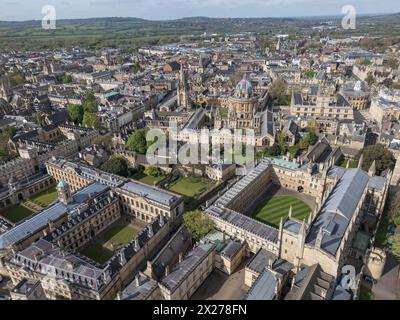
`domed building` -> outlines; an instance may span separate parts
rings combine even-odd
[[[228,98],[228,109],[229,109],[226,122],[221,126],[233,129],[252,129],[258,132],[260,128],[260,114],[261,108],[260,97],[254,94],[253,85],[245,76],[237,85],[232,96]],[[220,115],[217,111],[216,122],[221,123],[219,119]]]

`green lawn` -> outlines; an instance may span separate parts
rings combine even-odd
[[[124,245],[128,244],[138,233],[135,229],[129,226],[119,225],[114,225],[109,228],[104,234],[104,239],[108,241],[113,241],[118,242]]]
[[[228,117],[229,109],[227,108],[222,108],[222,106],[219,110],[222,118],[226,119]]]
[[[0,215],[1,215],[13,223],[16,223],[30,216],[34,213],[33,211],[21,205],[16,205],[4,210]]]
[[[113,253],[104,248],[101,244],[97,243],[91,243],[82,250],[80,251],[81,253],[82,254],[100,264],[102,264],[109,260],[112,257]]]
[[[339,166],[346,168],[347,167],[347,163],[349,163],[349,168],[356,168],[358,167],[358,163],[357,161],[348,159],[346,160],[345,161],[344,159],[339,162]]]
[[[198,177],[185,177],[187,178],[182,178],[177,181],[171,185],[168,189],[173,192],[189,197],[197,197],[208,191],[212,189],[215,184],[213,181],[206,179]]]
[[[266,200],[260,204],[256,210],[254,215],[255,219],[262,222],[275,227],[279,227],[280,219],[288,216],[290,206],[292,206],[292,217],[301,220],[308,217],[311,211],[310,207],[302,201],[296,198],[289,196],[276,196]]]
[[[151,186],[153,186],[158,183],[166,177],[163,175],[157,176],[159,177],[155,177],[148,175],[144,175],[146,174],[142,173],[135,176],[134,179]]]
[[[55,187],[53,187],[38,194],[32,197],[30,200],[36,204],[42,207],[46,207],[55,200],[56,200],[58,196],[57,191]]]

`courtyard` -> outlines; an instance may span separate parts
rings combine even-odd
[[[127,223],[121,220],[116,222],[96,237],[81,249],[80,253],[91,259],[96,262],[102,265],[110,259],[114,254],[118,250],[129,243],[144,227],[143,223],[139,222]]]
[[[165,175],[161,175],[156,177],[149,175],[147,175],[143,173],[140,173],[136,175],[135,174],[134,179],[151,186],[155,186],[156,185],[161,181],[167,177]]]
[[[2,216],[12,223],[17,223],[21,221],[35,213],[35,212],[21,204],[18,204],[6,209],[2,212],[0,214]]]
[[[190,199],[193,198],[198,198],[202,195],[209,191],[216,185],[214,181],[205,178],[199,177],[184,177],[186,178],[181,178],[169,186],[168,189],[173,192],[180,194]]]
[[[256,203],[250,207],[247,213],[257,220],[264,223],[277,228],[279,227],[280,219],[288,217],[290,205],[292,208],[292,217],[299,220],[307,218],[314,208],[315,204],[314,198],[306,194],[280,187],[276,185],[272,185],[266,190],[265,195]]]
[[[36,195],[29,199],[32,201],[32,202],[44,208],[51,204],[52,202],[56,200],[58,196],[57,192],[56,187],[54,187],[40,193]]]
[[[214,269],[201,286],[196,291],[191,298],[191,300],[241,300],[245,295],[249,289],[244,283],[245,275],[245,265],[249,262],[251,258],[246,258],[232,275],[228,275],[218,269]]]

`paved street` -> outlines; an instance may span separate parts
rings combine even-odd
[[[378,281],[378,283],[373,286],[372,290],[374,294],[374,300],[400,300],[400,287],[399,268],[399,264],[397,263],[392,255],[389,255],[388,259],[386,263],[384,273],[382,277]]]

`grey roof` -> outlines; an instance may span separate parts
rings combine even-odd
[[[260,276],[257,279],[250,290],[245,296],[244,300],[274,300],[275,296],[275,289],[277,285],[277,280],[270,270],[264,270]]]
[[[180,285],[193,271],[195,267],[199,264],[209,255],[211,251],[215,249],[215,245],[211,243],[204,243],[200,244],[191,251],[188,254],[181,263],[176,266],[169,275],[164,278],[161,282],[162,285],[167,288],[173,293]]]
[[[329,293],[334,277],[328,274],[323,272],[319,264],[315,264],[311,266],[301,266],[301,270],[295,275],[294,282],[291,290],[284,299],[286,300],[322,300],[329,297]]]
[[[284,222],[283,227],[284,229],[296,234],[298,234],[300,230],[301,226],[301,223],[295,220],[289,219],[288,219]]]
[[[161,279],[165,274],[165,267],[177,263],[179,258],[179,254],[181,253],[185,254],[190,247],[192,243],[191,236],[185,227],[181,226],[179,229],[151,262],[153,272],[157,279]]]
[[[378,176],[374,176],[370,178],[368,185],[368,187],[374,189],[379,190],[383,190],[385,186],[387,181],[384,177]]]
[[[94,183],[80,190],[73,195],[73,203],[66,205],[60,202],[58,202],[45,209],[33,217],[26,220],[3,234],[0,235],[0,249],[3,249],[26,238],[45,227],[49,221],[54,221],[66,214],[68,210],[70,211],[82,204],[90,197],[107,189],[108,187],[99,183]]]
[[[98,169],[93,168],[80,164],[64,160],[64,159],[54,159],[49,161],[49,163],[53,164],[59,167],[64,169],[69,168],[75,171],[75,173],[90,180],[99,182],[99,183],[113,187],[117,187],[127,181],[127,179],[114,174],[111,174]]]
[[[230,258],[234,257],[239,251],[241,247],[242,248],[243,245],[244,244],[237,241],[229,240],[225,247],[224,247],[220,253],[223,256]]]
[[[121,186],[121,189],[131,193],[133,193],[161,204],[170,207],[172,206],[182,198],[159,188],[149,186],[145,184],[134,181],[130,181]]]
[[[360,169],[350,169],[345,172],[328,198],[312,226],[306,240],[307,243],[315,243],[318,232],[322,227],[323,235],[321,245],[321,249],[335,256],[347,228],[368,184],[369,180],[369,176],[365,172]]]
[[[129,284],[121,293],[121,300],[144,300],[154,292],[158,287],[157,282],[154,280],[148,277],[143,274],[139,274],[137,280],[138,278],[138,284],[136,279]]]
[[[43,239],[40,240],[18,253],[12,258],[12,262],[20,266],[23,266],[40,273],[49,275],[59,279],[64,279],[77,284],[92,288],[96,290],[102,285],[101,277],[103,270],[98,268],[92,264],[77,256],[65,251]]]
[[[234,211],[226,208],[222,208],[218,206],[213,205],[205,211],[212,216],[219,218],[232,225],[238,228],[244,229],[249,233],[257,236],[267,241],[274,243],[278,243],[278,230],[270,226],[266,225],[240,213]]]
[[[247,268],[258,273],[261,273],[265,268],[268,264],[269,259],[270,260],[275,261],[278,257],[274,254],[264,249],[260,249],[257,253],[248,264],[246,267]]]

